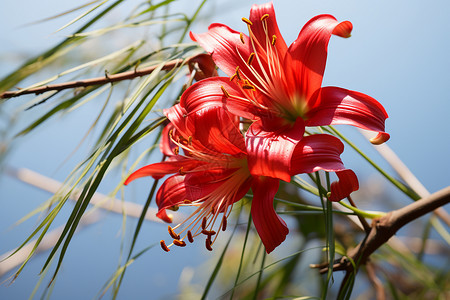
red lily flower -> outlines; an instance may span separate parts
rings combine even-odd
[[[371,97],[361,93],[336,87],[321,87],[327,56],[327,47],[331,35],[349,37],[353,27],[350,21],[338,22],[332,15],[318,15],[307,22],[300,32],[297,39],[288,47],[278,28],[272,2],[261,5],[252,5],[249,19],[243,18],[248,27],[249,36],[234,30],[223,24],[211,24],[207,33],[190,35],[196,41],[211,55],[217,66],[231,78],[212,78],[201,81],[193,88],[207,90],[213,85],[218,85],[226,96],[228,109],[239,116],[250,118],[255,117],[261,119],[264,129],[270,131],[278,130],[284,126],[292,126],[300,116],[307,126],[317,126],[341,124],[347,124],[378,132],[377,136],[370,141],[376,145],[389,140],[389,135],[384,130],[384,122],[388,116],[381,104]],[[214,105],[213,101],[222,103],[222,95],[216,97],[208,97],[208,103],[194,105]]]
[[[136,171],[130,175],[125,184],[144,176],[159,178],[169,174],[175,174],[168,177],[157,192],[156,201],[159,209],[157,216],[168,223],[172,221],[165,209],[176,209],[181,206],[196,206],[194,213],[179,225],[168,228],[174,245],[186,246],[185,240],[192,242],[194,238],[202,234],[206,235],[206,248],[210,250],[220,231],[226,229],[228,216],[234,203],[239,200],[252,188],[253,196],[251,212],[254,225],[268,253],[284,241],[289,231],[284,221],[276,213],[272,202],[279,186],[279,179],[265,176],[252,176],[248,167],[250,163],[256,168],[265,168],[264,164],[249,161],[258,157],[254,155],[250,158],[247,152],[256,153],[263,153],[265,148],[258,145],[258,137],[247,147],[244,138],[238,128],[238,120],[223,109],[214,107],[199,110],[194,114],[187,116],[184,107],[177,105],[164,112],[171,123],[166,127],[162,142],[162,152],[170,158],[163,162],[151,164]],[[294,172],[312,172],[318,169],[345,169],[339,157],[344,147],[339,140],[329,135],[314,135],[304,139],[295,145],[294,165],[299,166]],[[276,160],[285,165],[288,158],[271,154],[271,163]],[[278,148],[288,148],[286,143],[272,140],[271,144]],[[161,240],[162,248],[167,252],[170,248]],[[342,192],[338,189],[332,187],[332,194]],[[295,140],[296,131],[287,134]]]

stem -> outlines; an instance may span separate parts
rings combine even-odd
[[[351,210],[361,217],[373,219],[382,217],[386,215],[387,214],[383,212],[371,211],[364,211],[357,208],[342,201],[339,201],[338,203],[347,208]]]

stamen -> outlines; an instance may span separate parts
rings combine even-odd
[[[261,21],[263,21],[267,19],[268,17],[269,19],[269,14],[265,14],[261,17]]]
[[[201,233],[210,237],[211,236],[215,235],[217,233],[213,230],[209,230],[203,229]]]
[[[210,239],[210,238],[209,236],[206,240],[205,245],[207,250],[211,251],[213,250],[211,246],[211,242],[212,243]]]
[[[184,241],[176,239],[174,239],[173,242],[174,245],[181,247],[185,247],[186,245],[186,243]]]
[[[225,215],[224,215],[222,219],[222,231],[225,231],[227,227],[227,219]]]
[[[237,77],[237,75],[235,72],[230,78],[229,80],[232,81]]]
[[[205,216],[202,221],[201,228],[204,229],[206,228],[207,219]]]
[[[186,198],[183,202],[185,203],[183,204],[192,204],[192,201],[187,199]]]
[[[235,71],[236,77],[237,75],[238,80],[242,80],[241,79],[239,72],[239,66],[237,66]]]
[[[249,57],[247,61],[247,65],[249,65],[249,67],[252,63],[254,59],[255,55],[255,54],[256,53],[252,52]]]
[[[240,34],[240,39],[243,45],[244,44],[245,44],[244,36],[242,32]]]
[[[271,43],[273,47],[275,45],[277,37],[275,36],[277,35],[273,35],[272,38],[272,43]]]
[[[246,84],[242,86],[242,88],[247,90],[251,90],[255,91],[256,90],[254,86],[250,84]]]
[[[223,86],[221,86],[221,89],[225,97],[228,98],[230,97],[229,93],[227,92]]]
[[[188,230],[187,235],[188,239],[190,243],[193,243],[194,241],[192,234],[190,230]]]
[[[165,243],[165,241],[163,240],[161,240],[160,243],[161,246],[164,251],[169,252],[170,250]]]
[[[175,233],[173,229],[169,224],[168,229],[168,231],[170,235],[173,239],[179,240],[180,238],[180,236],[176,233]]]
[[[174,154],[177,155],[179,154],[179,147],[175,147],[173,150]]]
[[[250,26],[254,24],[248,19],[244,17],[242,19],[243,23],[244,22]]]
[[[167,208],[168,210],[177,211],[178,211],[179,207],[178,205],[174,205],[172,206]]]
[[[193,138],[194,137],[190,136],[188,138],[188,145],[191,145],[192,143]]]
[[[183,171],[184,167],[180,167],[179,172],[180,175],[184,175],[187,174]]]

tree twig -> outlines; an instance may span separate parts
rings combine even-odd
[[[53,84],[47,85],[31,88],[23,89],[16,91],[6,91],[0,94],[0,98],[6,99],[21,96],[27,94],[34,94],[38,95],[50,91],[59,91],[67,89],[100,85],[126,80],[132,79],[150,74],[159,66],[157,65],[136,70],[130,71],[114,74],[109,75],[105,73],[105,76],[101,77],[94,78],[61,83],[57,84]],[[164,64],[161,70],[170,70],[177,67],[187,61],[183,59],[175,59]]]
[[[450,186],[429,196],[419,200],[404,207],[390,212],[378,219],[374,219],[371,226],[371,230],[366,236],[364,240],[353,249],[348,252],[346,256],[337,261],[333,267],[333,271],[344,270],[348,272],[352,272],[356,270],[351,261],[355,262],[357,271],[359,265],[364,264],[368,261],[370,255],[390,239],[401,228],[412,221],[450,202]],[[323,274],[327,272],[329,268],[325,267],[319,271]]]

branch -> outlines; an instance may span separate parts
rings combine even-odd
[[[391,211],[384,216],[378,219],[374,219],[372,223],[370,232],[366,235],[365,239],[353,249],[348,252],[346,256],[337,261],[333,267],[333,271],[345,270],[352,273],[355,269],[351,262],[355,262],[356,271],[360,264],[365,264],[368,260],[370,255],[390,239],[401,228],[412,221],[450,202],[450,186],[427,197],[421,199],[411,204],[397,210]],[[329,268],[325,267],[319,271],[323,274],[327,272]]]
[[[38,95],[50,91],[59,91],[67,89],[100,85],[126,80],[128,80],[147,75],[153,72],[153,71],[160,66],[156,65],[152,66],[138,70],[129,71],[110,75],[105,74],[105,77],[100,77],[88,79],[48,85],[31,88],[23,89],[16,91],[6,91],[0,94],[0,98],[4,99],[16,97],[27,94],[34,94]],[[186,61],[182,59],[176,59],[171,61],[170,61],[163,65],[162,70],[170,70],[179,66]]]

